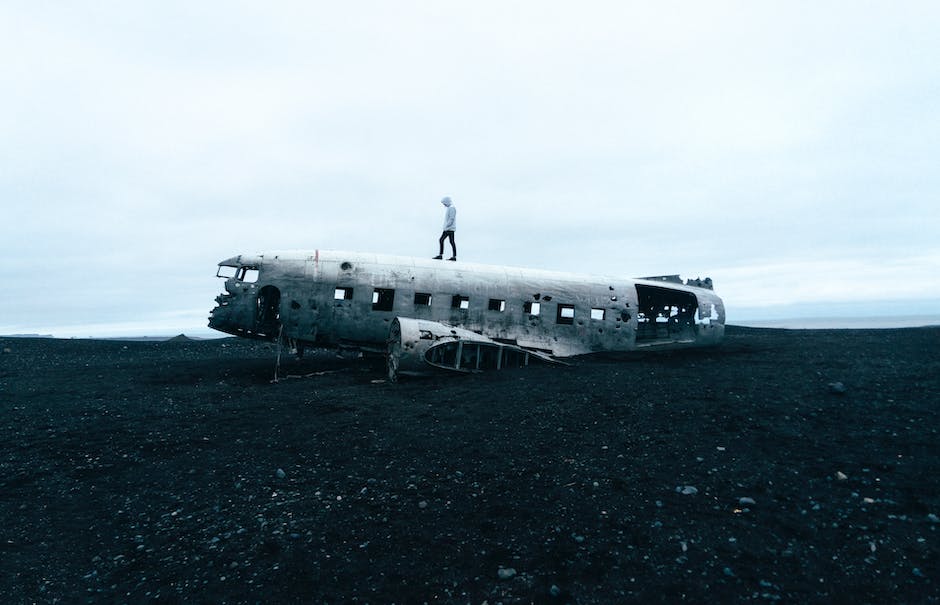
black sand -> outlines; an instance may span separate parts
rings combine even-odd
[[[775,602],[940,602],[940,329],[797,331],[730,328],[726,345],[712,350],[578,361],[566,368],[540,366],[494,374],[385,382],[381,360],[343,361],[328,353],[283,361],[281,373],[299,376],[271,384],[275,353],[270,345],[234,340],[156,343],[0,338],[0,593],[5,603],[520,603]]]

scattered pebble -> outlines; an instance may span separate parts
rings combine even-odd
[[[500,580],[507,580],[513,578],[517,573],[514,568],[499,568],[498,572],[498,576]]]
[[[836,479],[840,481],[848,480],[848,476],[842,472],[841,471],[837,471],[835,475]]]
[[[677,486],[676,491],[684,495],[693,495],[698,493],[698,489],[693,486],[688,485],[684,486]]]
[[[834,382],[828,384],[829,392],[835,394],[844,394],[847,390],[845,385],[841,382]]]
[[[287,476],[284,470],[280,468],[279,467],[276,471],[276,475],[278,479],[283,479]]]
[[[739,504],[742,506],[756,505],[756,501],[752,498],[748,497],[742,497],[740,498],[739,499]]]
[[[940,523],[940,517],[933,513],[931,513],[927,515],[927,520],[932,523]]]

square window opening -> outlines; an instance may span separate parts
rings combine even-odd
[[[597,308],[591,308],[591,320],[605,320],[605,309]]]
[[[469,297],[460,295],[454,295],[452,299],[452,308],[465,310],[469,309]]]
[[[561,324],[572,324],[575,316],[575,310],[574,305],[566,304],[558,304],[557,310],[556,323]]]
[[[525,301],[523,307],[524,313],[533,316],[538,316],[540,313],[540,302]]]
[[[424,293],[416,292],[414,296],[414,304],[418,306],[430,306],[431,304],[432,295],[429,293]]]
[[[372,297],[372,308],[376,311],[390,311],[393,309],[394,297],[394,289],[375,288]]]
[[[489,299],[488,310],[493,311],[502,312],[505,310],[506,302],[505,300],[497,299]]]
[[[353,296],[353,288],[349,287],[336,287],[334,293],[334,300],[351,300]]]

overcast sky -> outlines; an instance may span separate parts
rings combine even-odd
[[[44,2],[7,0],[0,5],[0,246],[3,286],[0,333],[38,332],[64,336],[202,333],[222,281],[215,278],[216,262],[237,254],[276,249],[339,249],[433,257],[443,218],[442,195],[451,195],[457,207],[460,260],[623,276],[679,273],[686,277],[711,276],[729,317],[781,317],[803,304],[854,313],[940,313],[940,2],[919,2],[422,2]]]

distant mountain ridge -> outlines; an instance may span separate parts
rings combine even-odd
[[[146,342],[186,342],[206,340],[215,340],[219,338],[188,337],[184,334],[180,334],[175,336],[134,336],[112,337],[71,337],[63,339],[121,341]],[[57,338],[53,335],[49,334],[44,335],[38,334],[8,334],[4,335],[0,334],[0,338],[37,338],[52,339]],[[223,336],[222,338],[234,338],[229,336]]]
[[[7,338],[54,338],[54,336],[50,334],[9,334],[7,335],[0,335],[0,337]]]

